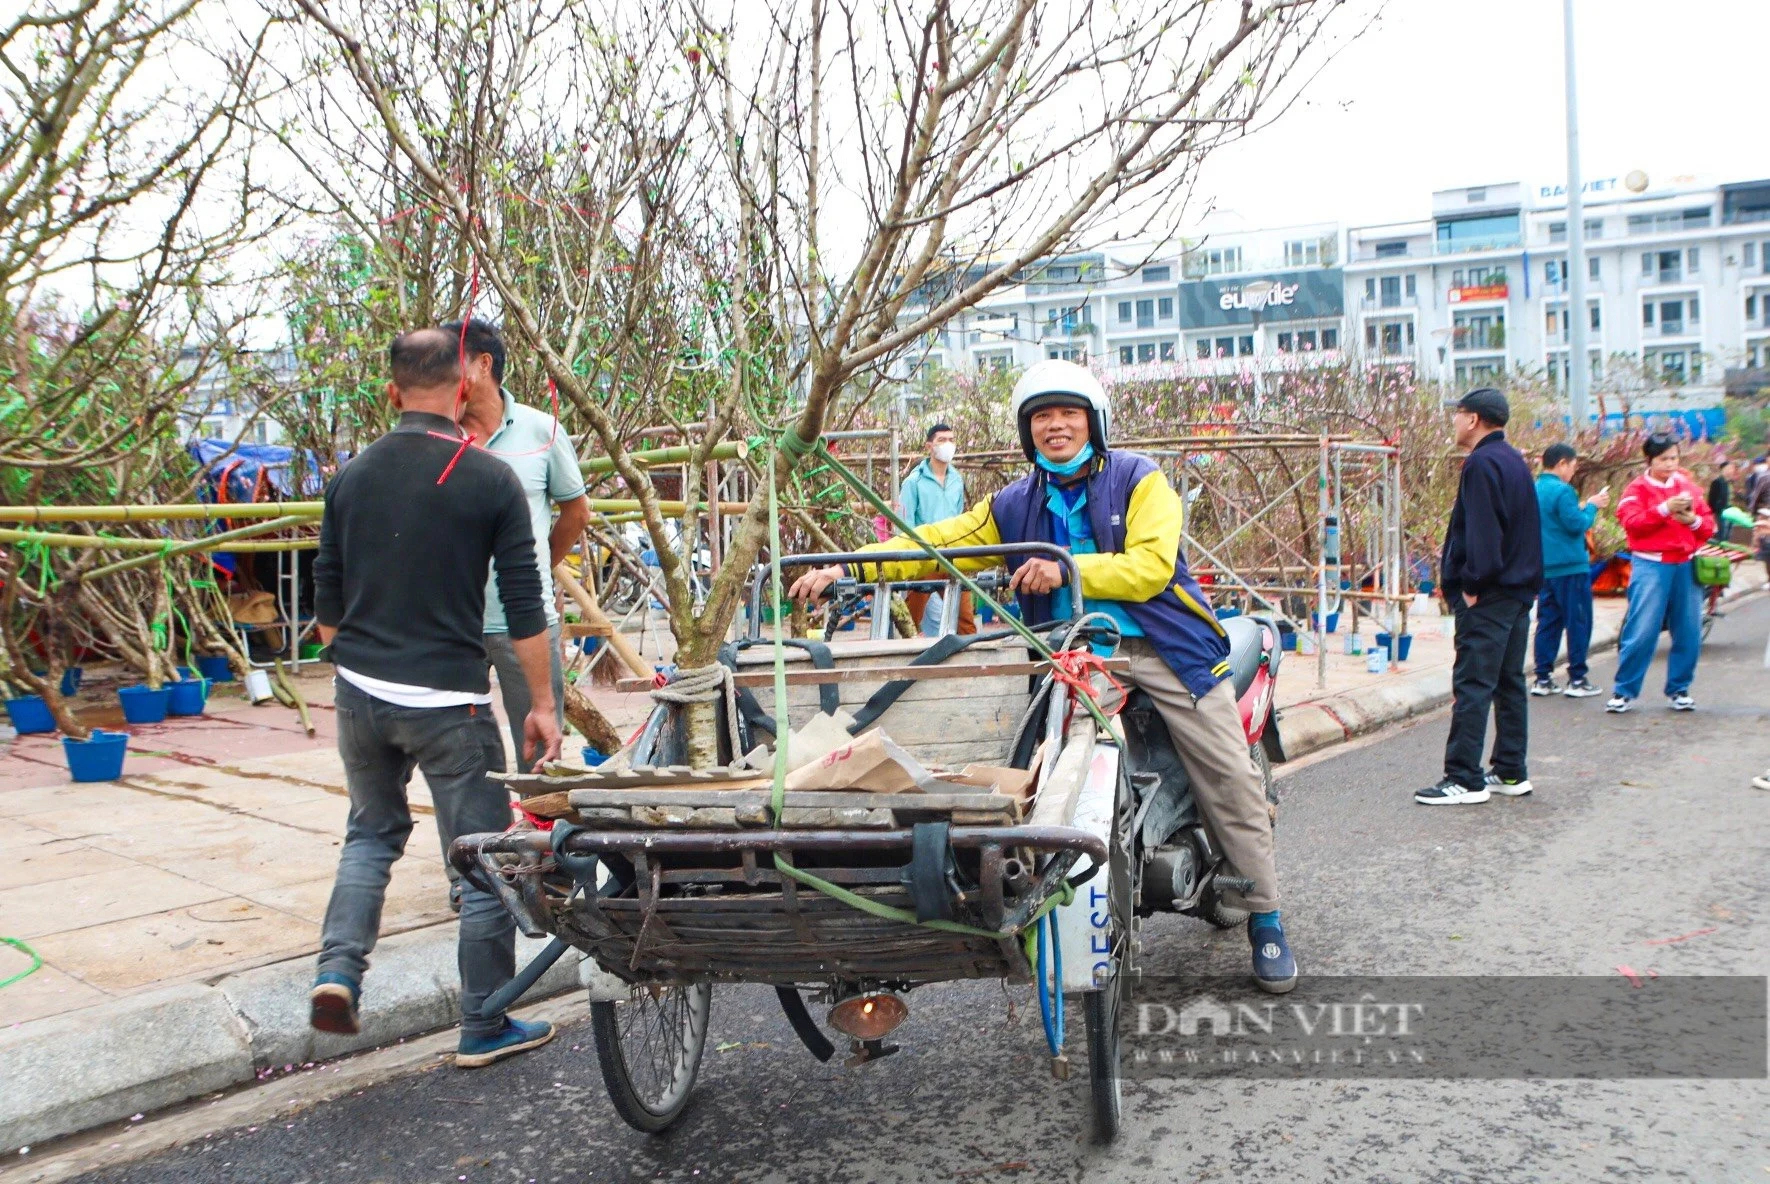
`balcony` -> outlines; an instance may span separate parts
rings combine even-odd
[[[1466,352],[1498,351],[1504,349],[1506,344],[1506,330],[1502,325],[1487,327],[1480,326],[1458,327],[1453,331],[1452,349],[1456,351]]]
[[[1360,308],[1364,311],[1398,310],[1407,311],[1416,309],[1419,303],[1418,296],[1381,294],[1375,297],[1363,296],[1360,300]]]
[[[1436,241],[1433,245],[1434,249],[1433,253],[1440,256],[1495,251],[1510,251],[1519,250],[1522,245],[1521,234],[1509,234],[1499,236],[1448,241]]]
[[[1040,339],[1092,337],[1096,334],[1097,328],[1092,322],[1044,322],[1041,327]]]
[[[1643,338],[1656,338],[1700,337],[1701,333],[1701,321],[1696,319],[1677,318],[1675,319],[1662,319],[1655,325],[1644,325],[1642,330]]]
[[[1675,285],[1683,282],[1683,267],[1670,267],[1644,272],[1641,277],[1642,286],[1659,285]]]

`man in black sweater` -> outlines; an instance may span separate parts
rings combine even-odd
[[[1422,804],[1474,804],[1488,801],[1493,792],[1516,797],[1532,792],[1527,772],[1528,694],[1524,670],[1531,607],[1544,580],[1539,508],[1528,463],[1504,438],[1510,407],[1500,391],[1481,387],[1456,401],[1453,419],[1456,445],[1467,453],[1441,556],[1440,584],[1456,620],[1452,718],[1442,780],[1413,795]],[[1496,725],[1490,772],[1482,768],[1489,709]]]
[[[362,980],[376,938],[390,872],[414,826],[405,791],[413,768],[423,769],[444,851],[459,834],[505,830],[511,817],[507,791],[485,775],[504,768],[502,741],[493,716],[482,631],[487,570],[494,565],[511,638],[530,691],[531,710],[523,725],[523,757],[532,762],[556,757],[561,743],[551,686],[547,627],[527,505],[510,466],[468,445],[455,420],[461,377],[457,340],[437,328],[400,334],[391,345],[390,400],[401,413],[397,426],[348,463],[326,489],[320,548],[314,565],[316,618],[335,665],[339,747],[352,803],[335,883],[323,925],[318,974],[310,998],[311,1022],[318,1030],[355,1035]],[[552,1026],[478,1014],[484,1001],[514,974],[514,922],[496,897],[469,884],[463,893],[458,942],[462,1019],[457,1065],[474,1068],[547,1042]]]

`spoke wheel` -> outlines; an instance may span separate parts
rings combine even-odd
[[[685,1108],[699,1069],[707,1037],[711,990],[710,984],[700,983],[685,987],[635,986],[625,1002],[592,1002],[592,1023],[598,1059],[609,1097],[617,1112],[630,1126],[648,1133],[660,1133],[674,1123]]]

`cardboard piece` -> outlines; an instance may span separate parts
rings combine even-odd
[[[936,782],[934,775],[882,732],[874,729],[786,776],[785,788],[789,790],[838,790],[887,794],[923,792],[925,786]]]
[[[991,765],[971,764],[956,773],[945,774],[943,780],[949,783],[984,788],[995,794],[1012,798],[1024,807],[1030,800],[1035,785],[1036,770],[1023,770]]]

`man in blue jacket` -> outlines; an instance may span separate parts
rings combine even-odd
[[[1254,887],[1238,897],[1225,892],[1225,906],[1247,912],[1254,976],[1261,989],[1280,994],[1295,987],[1298,970],[1280,922],[1272,830],[1263,785],[1255,771],[1231,685],[1228,641],[1180,548],[1183,504],[1159,467],[1146,457],[1109,448],[1109,403],[1100,382],[1081,365],[1048,359],[1031,366],[1015,386],[1011,408],[1031,471],[963,514],[920,528],[917,536],[936,547],[984,546],[1027,541],[1054,543],[1070,550],[1079,571],[1084,609],[1112,616],[1122,636],[1119,654],[1130,660],[1127,682],[1149,694],[1192,781],[1200,810],[1231,866]],[[1015,556],[1008,563],[1024,620],[1035,625],[1070,615],[1069,588],[1056,560]],[[796,580],[789,595],[809,603],[844,574],[865,581],[926,579],[938,571],[931,560],[856,564],[815,569]],[[887,552],[907,549],[908,540],[896,539],[861,549]],[[981,570],[995,559],[960,559],[960,569]]]
[[[1582,503],[1572,484],[1579,460],[1574,449],[1566,443],[1557,443],[1544,450],[1536,491],[1541,521],[1544,580],[1537,602],[1537,626],[1534,643],[1535,679],[1529,691],[1534,696],[1547,696],[1559,691],[1570,698],[1600,695],[1602,689],[1587,681],[1587,659],[1593,620],[1591,581],[1586,536],[1601,508],[1609,503],[1608,489]],[[1563,691],[1552,678],[1563,630],[1566,634],[1569,684]]]
[[[1483,803],[1495,792],[1514,797],[1532,792],[1527,772],[1528,696],[1523,667],[1529,642],[1529,613],[1544,578],[1540,516],[1528,464],[1504,436],[1510,408],[1503,394],[1492,387],[1467,392],[1454,406],[1453,427],[1456,446],[1467,451],[1440,561],[1441,590],[1455,617],[1455,656],[1452,674],[1453,709],[1442,780],[1414,795],[1415,801],[1426,805]],[[1490,709],[1496,726],[1490,770],[1483,771],[1482,758]]]

